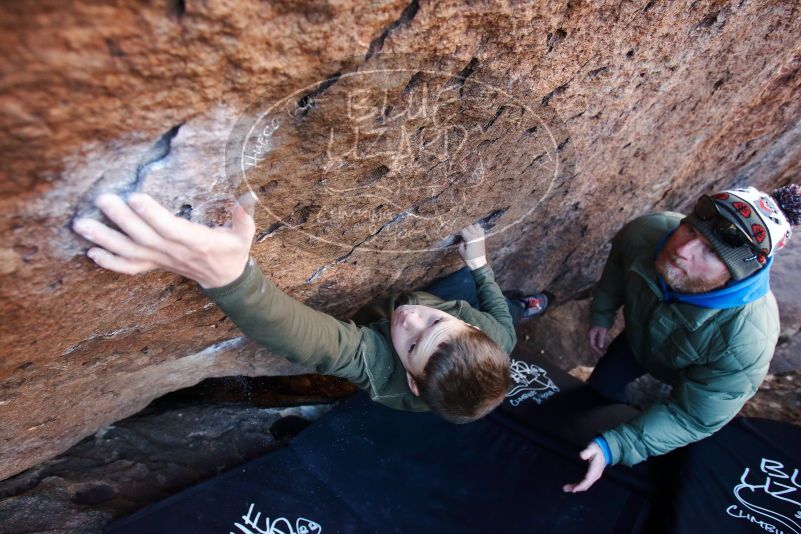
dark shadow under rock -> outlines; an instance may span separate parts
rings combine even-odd
[[[183,401],[196,400],[198,392],[214,392],[214,388],[207,384],[198,390],[177,392],[170,398],[159,399],[137,415],[103,428],[59,456],[0,483],[0,534],[11,534],[39,532],[84,533],[99,532],[110,521],[276,449],[283,441],[297,434],[331,407],[326,405],[301,406],[285,408],[265,408],[244,404],[223,403],[187,404]],[[230,389],[225,395],[236,398]]]
[[[267,407],[283,407],[330,403],[355,393],[359,389],[344,379],[330,376],[311,374],[302,375],[245,377],[241,376],[210,378],[202,381],[197,385],[166,394],[149,405],[147,410],[159,410],[163,406],[171,407],[181,404],[194,404],[200,402],[241,402],[252,406]]]

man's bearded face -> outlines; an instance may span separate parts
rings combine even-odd
[[[689,224],[684,223],[680,225],[666,241],[655,262],[655,267],[658,273],[673,290],[685,293],[703,293],[719,288],[726,284],[730,278],[730,272],[714,250],[708,240]]]

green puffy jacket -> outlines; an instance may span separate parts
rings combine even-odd
[[[352,321],[343,321],[313,309],[290,297],[266,278],[251,256],[241,276],[225,286],[203,290],[246,335],[273,352],[294,362],[314,369],[320,373],[345,378],[368,392],[373,400],[396,409],[427,412],[428,406],[409,389],[404,368],[392,345],[389,322],[396,304],[418,304],[434,307],[479,328],[509,354],[516,344],[516,335],[508,306],[488,264],[473,271],[481,311],[474,309],[465,300],[445,301],[429,293],[420,291],[381,298],[359,311],[354,318],[361,326]]]
[[[611,449],[612,463],[635,464],[653,455],[659,455],[711,435],[735,416],[747,400],[756,393],[767,372],[780,332],[778,309],[772,292],[744,306],[724,309],[703,308],[684,303],[663,303],[654,264],[656,249],[661,238],[679,225],[683,215],[671,211],[643,216],[631,221],[613,238],[612,248],[590,309],[592,326],[612,327],[618,307],[623,306],[626,333],[635,358],[642,367],[657,378],[673,386],[671,398],[653,405],[630,421],[602,434]]]

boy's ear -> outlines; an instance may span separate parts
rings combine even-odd
[[[406,371],[407,381],[409,388],[415,396],[420,396],[419,390],[416,383],[415,379],[409,371]]]

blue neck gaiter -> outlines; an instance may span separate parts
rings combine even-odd
[[[722,309],[741,306],[757,300],[767,294],[770,289],[770,270],[773,260],[771,256],[763,267],[748,277],[739,281],[731,281],[721,288],[703,293],[679,293],[670,289],[661,276],[657,275],[658,282],[664,302],[680,302],[705,308]],[[675,230],[667,233],[658,243],[654,260],[657,257],[667,239]]]

